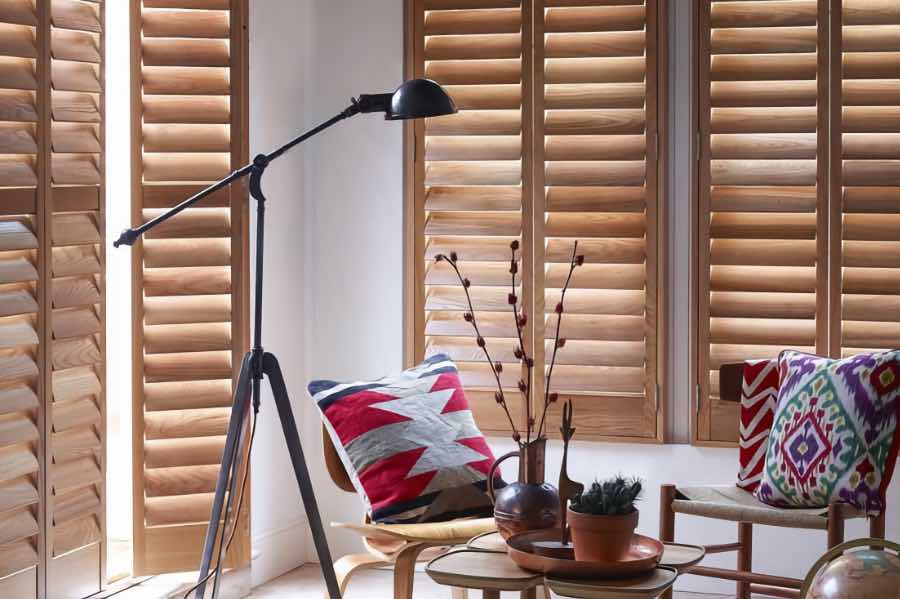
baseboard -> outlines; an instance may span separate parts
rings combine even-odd
[[[269,581],[304,564],[305,560],[307,540],[309,535],[307,524],[305,520],[298,520],[286,526],[252,537],[251,586],[256,587]]]

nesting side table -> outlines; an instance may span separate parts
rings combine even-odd
[[[544,596],[549,597],[548,589],[561,596],[582,599],[655,599],[673,585],[678,575],[701,561],[706,553],[702,547],[690,545],[667,544],[659,566],[651,572],[636,578],[589,580],[563,579],[527,571],[520,568],[507,556],[504,541],[497,532],[477,536],[463,548],[451,551],[432,560],[426,567],[427,574],[439,584],[453,587],[482,590],[484,599],[499,599],[501,591],[520,592],[522,599],[536,599],[538,588],[543,587]]]

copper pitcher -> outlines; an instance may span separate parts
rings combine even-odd
[[[560,520],[560,508],[558,491],[554,486],[545,482],[544,467],[546,439],[538,439],[500,457],[492,464],[488,477],[488,493],[494,505],[494,517],[499,532],[504,539],[521,532],[558,527]],[[518,480],[494,492],[493,484],[495,471],[501,463],[511,457],[519,457]]]

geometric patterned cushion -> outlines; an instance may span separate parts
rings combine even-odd
[[[737,486],[749,492],[754,492],[759,485],[763,469],[768,440],[774,418],[779,384],[778,363],[777,359],[749,360],[744,362],[740,414],[739,468]]]
[[[860,355],[838,360],[786,350],[779,357],[780,385],[777,408],[768,445],[764,473],[756,496],[765,503],[784,507],[821,507],[836,502],[845,502],[868,513],[879,513],[884,506],[886,488],[891,476],[900,441],[897,424],[900,389],[900,351],[887,351]]]
[[[319,380],[309,383],[308,390],[320,410],[325,426],[357,492],[363,500],[371,520],[377,523],[401,524],[449,520],[469,516],[484,517],[492,515],[492,505],[486,493],[487,473],[495,459],[485,439],[475,424],[455,366],[446,355],[434,355],[419,365],[401,373],[376,380],[347,383]],[[494,487],[503,486],[498,479]]]

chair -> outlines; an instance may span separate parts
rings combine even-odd
[[[394,573],[394,599],[412,599],[414,573],[417,561],[428,559],[452,546],[464,544],[477,535],[497,529],[493,518],[472,519],[420,524],[372,524],[367,517],[364,523],[332,523],[332,527],[348,529],[360,534],[367,553],[345,555],[333,563],[342,595],[354,574],[362,570],[392,565]],[[327,431],[323,426],[323,443],[325,464],[332,480],[338,488],[348,492],[356,492]],[[465,589],[453,589],[453,599],[466,599]]]
[[[696,565],[689,570],[690,574],[737,581],[737,599],[750,599],[751,593],[799,599],[803,580],[756,573],[752,571],[752,534],[754,525],[762,525],[826,531],[828,549],[843,542],[845,521],[852,518],[861,518],[866,516],[847,504],[833,504],[826,508],[806,509],[790,509],[776,508],[760,502],[753,495],[734,485],[695,487],[684,487],[666,484],[661,486],[660,515],[660,541],[675,542],[675,514],[678,513],[737,522],[737,542],[706,546],[707,554],[737,552],[737,565],[735,570]],[[720,398],[725,401],[740,401],[743,378],[743,363],[723,365],[720,369]],[[870,521],[870,537],[883,539],[885,534],[885,511]],[[671,599],[671,589],[661,598]]]

